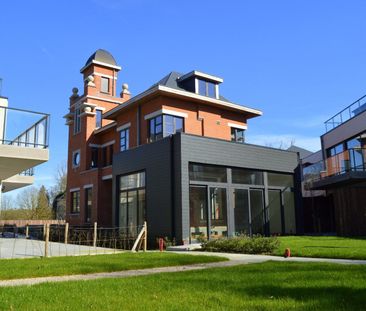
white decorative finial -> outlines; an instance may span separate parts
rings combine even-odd
[[[122,93],[121,91],[120,95],[122,98],[124,94],[126,95],[130,95],[130,93],[128,89],[129,87],[127,83],[123,83],[122,86]]]
[[[89,75],[86,79],[85,81],[86,81],[88,86],[95,86],[94,81],[94,79],[93,75]]]

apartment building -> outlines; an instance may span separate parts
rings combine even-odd
[[[325,122],[326,132],[320,137],[322,150],[312,156],[316,160],[311,163],[303,159],[303,172],[304,180],[308,194],[308,209],[313,208],[317,214],[314,218],[318,223],[316,232],[335,232],[339,235],[366,235],[366,229],[366,169],[365,149],[366,139],[366,96],[363,96]]]
[[[49,115],[42,113],[20,109],[8,107],[8,98],[0,95],[0,194],[33,184],[34,180],[34,167],[49,160],[48,140],[49,126]]]
[[[80,70],[84,83],[83,95],[74,87],[70,100],[69,112],[64,116],[69,129],[67,199],[66,217],[69,223],[82,225],[97,222],[104,227],[122,227],[131,232],[146,220],[148,224],[150,237],[167,237],[176,239],[177,243],[190,243],[201,237],[215,238],[243,233],[254,234],[294,234],[300,226],[295,203],[301,199],[294,176],[298,167],[298,154],[294,152],[246,144],[245,135],[249,120],[261,116],[262,111],[231,102],[222,95],[220,89],[222,78],[195,70],[188,73],[171,72],[145,91],[132,97],[127,84],[122,84],[121,92],[117,91],[117,76],[121,68],[110,53],[104,50],[97,50]]]

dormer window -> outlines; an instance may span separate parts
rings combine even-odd
[[[211,97],[213,98],[217,98],[216,91],[216,84],[215,84],[211,82],[199,79],[198,80],[198,94],[205,96]]]
[[[105,93],[109,93],[109,78],[103,77],[101,77],[101,92]]]

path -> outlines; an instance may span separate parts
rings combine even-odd
[[[229,261],[220,262],[178,266],[133,270],[87,274],[78,275],[55,276],[34,278],[7,280],[0,281],[0,287],[13,286],[34,285],[49,282],[63,282],[68,281],[91,280],[106,278],[123,278],[161,273],[167,273],[200,270],[212,268],[224,267],[228,267],[252,263],[259,263],[267,261],[274,261],[311,262],[320,262],[346,264],[366,264],[366,260],[352,260],[336,259],[314,258],[293,257],[289,258],[278,257],[274,256],[256,255],[230,254],[224,253],[191,252],[180,251],[175,253],[197,255],[214,255],[224,257],[229,259]]]

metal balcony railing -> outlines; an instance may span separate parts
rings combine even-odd
[[[326,121],[325,120],[325,124],[326,132],[327,132],[337,127],[343,123],[349,120],[362,112],[366,110],[366,95],[365,95],[332,117]]]
[[[49,138],[49,115],[42,113],[26,110],[6,107],[0,106],[0,144],[14,145],[24,147],[39,148],[43,149],[48,148]]]
[[[349,172],[366,172],[366,148],[352,148],[328,158],[324,161],[320,161],[309,166],[303,168],[303,179],[306,184],[312,183],[319,180],[327,178],[332,176],[339,175]]]

